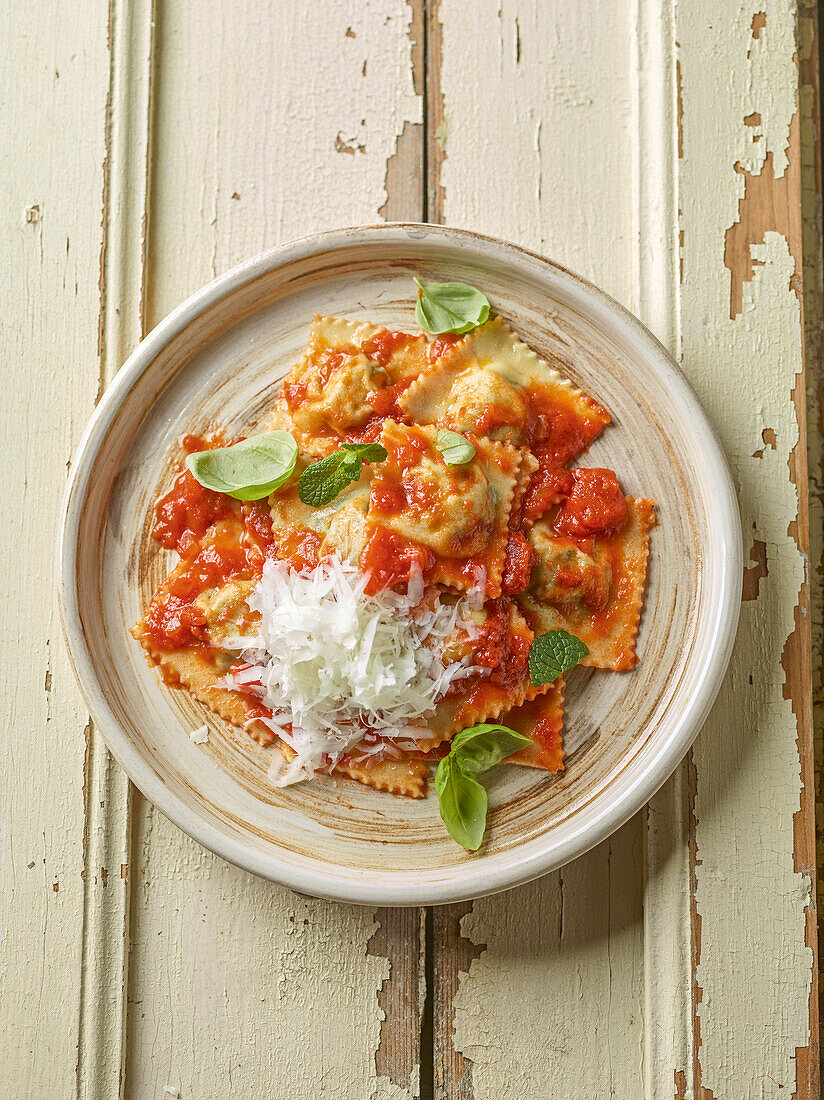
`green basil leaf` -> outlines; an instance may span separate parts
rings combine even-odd
[[[375,443],[368,443],[360,444],[347,442],[342,445],[345,450],[359,457],[363,460],[369,462],[377,462],[386,460],[388,456],[388,452],[381,444]]]
[[[535,638],[530,648],[528,660],[530,678],[533,685],[542,686],[555,680],[559,676],[576,665],[589,654],[589,649],[580,639],[564,630],[557,629],[549,631]]]
[[[519,749],[531,744],[531,739],[506,726],[495,724],[479,724],[460,731],[452,740],[450,754],[455,756],[464,772],[480,773],[488,770]]]
[[[521,748],[532,743],[529,738],[505,726],[496,724],[479,724],[460,731],[452,740],[449,754],[441,760],[436,773],[435,786],[439,801],[440,815],[449,833],[461,846],[476,851],[482,842],[486,824],[487,796],[485,789],[474,776],[485,771]]]
[[[466,464],[475,456],[476,450],[474,446],[465,436],[447,429],[439,429],[437,433],[435,447],[442,455],[446,464],[452,466]]]
[[[415,310],[416,320],[422,329],[433,335],[448,333],[463,334],[485,322],[489,317],[490,303],[482,292],[471,286],[457,282],[423,285],[416,277],[415,282],[420,291]]]
[[[481,846],[485,829],[488,799],[486,790],[473,776],[465,774],[451,753],[439,763],[435,779],[435,787],[438,798],[440,816],[447,830],[454,840],[463,847],[475,851]]]
[[[354,459],[358,469],[353,478],[351,467],[345,469],[344,462],[348,456],[346,451],[340,450],[307,467],[301,474],[298,480],[297,489],[299,498],[305,503],[315,507],[326,505],[331,501],[354,480],[360,476],[360,460]]]
[[[292,474],[298,457],[297,443],[288,432],[277,430],[253,436],[229,446],[196,452],[187,456],[185,464],[199,483],[205,487],[243,501],[256,500],[265,497],[287,481]]]

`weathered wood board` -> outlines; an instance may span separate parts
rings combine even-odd
[[[815,25],[811,5],[725,1],[709,10],[695,0],[612,0],[597,7],[549,0],[375,0],[371,2],[111,0],[111,5],[40,1],[3,10],[1,39],[8,81],[0,124],[6,164],[1,214],[7,273],[2,283],[4,368],[12,393],[2,410],[3,438],[12,462],[1,554],[8,588],[2,666],[6,765],[0,777],[0,1015],[3,1085],[13,1097],[235,1097],[258,1091],[276,1097],[693,1097],[817,1096],[817,1058],[810,617],[820,666],[821,574],[814,573],[812,616],[805,562],[822,562],[821,434],[814,414],[821,338]],[[590,854],[542,881],[495,898],[433,911],[367,911],[301,898],[229,866],[184,837],[130,787],[87,718],[63,649],[51,591],[54,533],[67,462],[98,394],[142,334],[191,291],[248,254],[306,232],[383,218],[443,221],[511,238],[571,266],[639,313],[681,361],[719,430],[739,486],[748,557],[741,631],[727,685],[691,756],[648,808]],[[807,511],[806,438],[816,487]]]

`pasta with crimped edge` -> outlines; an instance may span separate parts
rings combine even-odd
[[[500,595],[505,549],[505,536],[519,469],[522,459],[517,447],[484,439],[475,440],[475,456],[467,463],[449,467],[436,447],[437,432],[433,427],[409,426],[386,420],[379,440],[388,452],[388,460],[375,468],[371,490],[368,523],[371,532],[380,527],[426,551],[434,560],[426,574],[428,580],[464,591],[478,587],[491,599]],[[368,553],[362,564],[368,568]]]
[[[611,420],[609,413],[595,401],[573,386],[557,369],[538,357],[529,347],[518,339],[500,318],[496,317],[471,332],[444,355],[437,369],[422,376],[399,398],[399,406],[415,422],[442,424],[460,432],[469,432],[518,444],[530,442],[526,404],[537,399],[540,405],[570,413],[580,421],[579,439],[563,460],[567,461],[582,452]]]
[[[618,533],[580,541],[575,562],[564,558],[560,563],[551,557],[553,538],[541,541],[536,538],[537,524],[530,534],[538,556],[537,578],[538,594],[530,591],[517,597],[530,624],[537,634],[560,628],[574,634],[589,648],[589,654],[580,661],[584,666],[621,671],[633,669],[637,663],[636,642],[646,579],[650,528],[656,523],[653,501],[626,497],[627,521]],[[551,573],[560,569],[564,572],[563,585],[552,588]],[[545,582],[540,579],[540,568],[546,568],[550,576]],[[559,539],[565,549],[575,540]]]
[[[533,744],[524,748],[507,758],[507,762],[545,769],[555,773],[563,769],[564,752],[562,732],[563,728],[563,707],[565,683],[565,677],[561,676],[545,688],[543,694],[513,709],[500,718],[507,726],[532,739]]]

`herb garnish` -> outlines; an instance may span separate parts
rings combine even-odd
[[[463,435],[447,429],[439,429],[437,433],[435,447],[440,452],[448,466],[462,465],[468,463],[474,457],[476,450],[473,444]]]
[[[485,832],[488,801],[486,790],[474,776],[489,769],[519,749],[532,743],[530,739],[505,726],[494,724],[479,724],[460,731],[453,739],[449,754],[441,760],[436,773],[435,784],[441,818],[447,830],[456,842],[465,848],[475,851],[480,847]]]
[[[552,682],[559,676],[572,668],[589,654],[589,649],[580,639],[564,630],[556,629],[537,636],[531,644],[528,660],[530,678],[533,686],[542,686]]]
[[[207,449],[189,454],[184,462],[199,484],[214,491],[223,493],[241,501],[250,501],[264,498],[288,480],[294,469],[298,455],[298,445],[288,432],[277,430],[255,435],[227,447]]]
[[[384,461],[388,456],[386,449],[378,443],[343,443],[340,449],[306,468],[299,477],[297,487],[299,497],[302,502],[314,507],[319,507],[329,503],[352,482],[358,481],[361,475],[363,461],[372,462]]]
[[[448,333],[463,334],[485,322],[489,318],[490,304],[484,293],[469,285],[457,282],[423,285],[416,277],[415,282],[420,292],[416,303],[415,312],[417,323],[427,332],[434,335]]]

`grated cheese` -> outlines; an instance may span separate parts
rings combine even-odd
[[[206,724],[190,731],[189,736],[194,743],[200,745],[207,743],[209,739],[209,730]]]
[[[447,605],[434,590],[426,591],[419,572],[409,582],[407,595],[389,589],[372,596],[363,592],[368,578],[348,563],[332,555],[311,571],[299,573],[285,563],[268,560],[248,605],[262,616],[258,635],[222,640],[221,646],[240,652],[244,667],[225,676],[222,685],[256,694],[273,714],[259,719],[296,751],[296,758],[284,768],[279,762],[270,769],[271,780],[280,787],[312,776],[317,769],[328,770],[357,746],[357,758],[401,756],[392,739],[423,739],[434,736],[423,722],[455,680],[488,672],[470,664],[469,658],[444,664],[441,658],[446,641],[466,628],[466,600]]]

